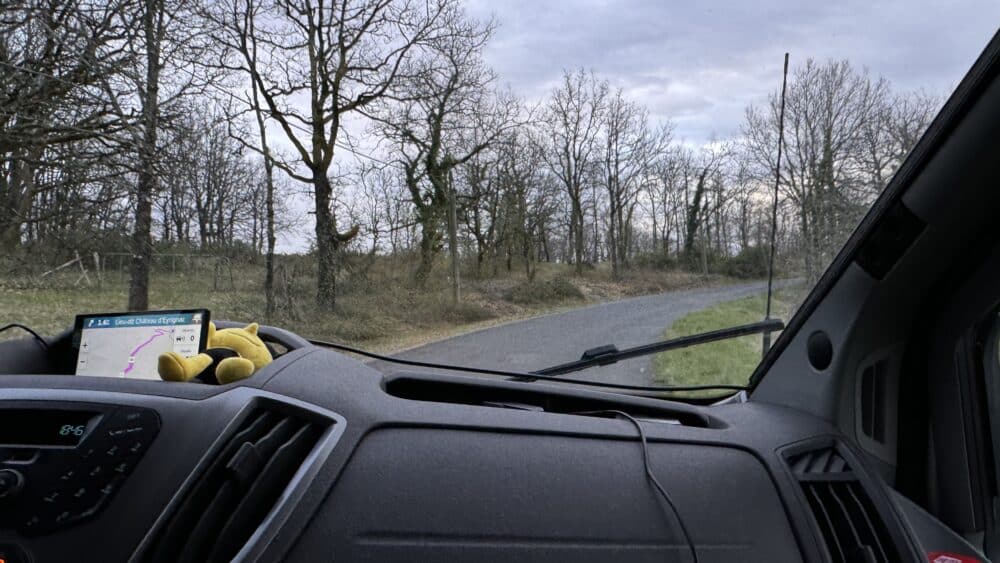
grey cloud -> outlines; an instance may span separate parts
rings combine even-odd
[[[673,120],[678,136],[696,142],[737,133],[747,104],[763,101],[780,83],[781,56],[788,49],[794,64],[807,59],[846,59],[888,79],[899,89],[922,89],[935,94],[945,94],[953,88],[994,32],[1000,19],[1000,3],[987,0],[918,3],[901,1],[852,0],[843,2],[816,2],[776,0],[757,2],[686,2],[649,0],[568,2],[517,0],[503,2],[474,0],[468,10],[479,18],[494,15],[500,24],[495,41],[488,47],[487,58],[514,90],[530,98],[540,98],[556,84],[562,69],[590,68],[647,105],[656,118]]]

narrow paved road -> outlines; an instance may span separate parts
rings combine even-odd
[[[415,360],[519,371],[530,371],[577,359],[586,349],[610,343],[622,348],[652,342],[661,338],[665,329],[682,316],[717,303],[763,292],[767,283],[758,282],[715,288],[682,291],[633,298],[589,306],[565,312],[546,315],[472,332],[431,343],[400,353],[396,357]],[[641,357],[608,366],[592,368],[567,377],[636,385],[652,385],[651,357]],[[408,369],[402,366],[373,361],[372,366],[387,373]],[[776,288],[786,284],[776,283]]]

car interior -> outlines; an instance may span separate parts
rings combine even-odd
[[[994,37],[851,238],[765,356],[746,391],[695,401],[655,391],[616,391],[559,382],[560,377],[517,378],[413,368],[386,375],[360,360],[278,327],[258,328],[275,360],[245,380],[219,385],[74,376],[79,330],[0,342],[0,552],[2,562],[409,561],[603,561],[958,562],[1000,560],[1000,223],[1000,37]],[[235,319],[215,321],[220,328],[243,326]]]

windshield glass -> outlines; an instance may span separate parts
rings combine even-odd
[[[303,335],[416,360],[527,372],[578,359],[587,350],[614,343],[619,349],[763,320],[767,315],[787,321],[908,154],[996,28],[998,4],[973,0],[918,6],[907,3],[695,2],[349,1],[332,5],[301,0],[98,0],[13,0],[0,19],[0,323],[18,322],[50,336],[72,327],[76,314],[165,309],[210,310],[211,318],[279,327]],[[586,369],[569,377],[642,386],[744,384],[774,335],[756,334]],[[375,361],[381,371],[403,369]]]

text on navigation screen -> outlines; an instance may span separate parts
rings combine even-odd
[[[82,319],[76,370],[76,375],[121,377],[137,379],[159,379],[157,368],[158,357],[164,352],[175,352],[185,357],[197,355],[203,348],[201,344],[203,313],[167,313],[103,316],[90,316]]]

